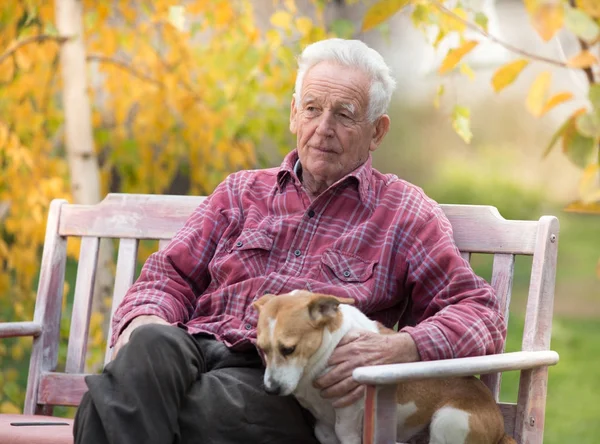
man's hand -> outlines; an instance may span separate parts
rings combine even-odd
[[[132,332],[138,327],[142,325],[151,324],[157,324],[170,325],[168,322],[158,316],[154,315],[140,315],[132,320],[127,326],[121,333],[113,349],[113,360],[119,351],[129,340]]]
[[[315,380],[315,386],[322,389],[321,395],[326,398],[334,398],[333,404],[335,408],[345,407],[354,403],[364,396],[364,386],[353,380],[352,373],[355,368],[363,366],[419,361],[419,356],[416,345],[410,335],[406,333],[380,334],[369,332],[351,332],[344,336],[332,354],[328,363],[332,368],[325,374]]]

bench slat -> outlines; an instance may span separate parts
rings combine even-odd
[[[119,243],[119,248],[117,260],[115,281],[111,311],[111,320],[117,308],[120,304],[129,288],[133,283],[135,278],[139,241],[135,239],[121,239]],[[112,358],[112,348],[107,345],[105,356],[105,366]],[[108,338],[109,342],[112,335],[112,323],[109,324]]]
[[[496,254],[494,257],[491,284],[495,291],[500,303],[500,306],[506,322],[508,322],[509,310],[512,286],[515,260],[515,256],[511,254]],[[501,381],[501,373],[491,373],[481,377],[482,381],[486,384],[498,402],[499,398]]]
[[[170,239],[205,198],[198,196],[174,196],[112,193],[108,195],[103,201],[96,205],[67,205],[63,210],[65,215],[60,222],[59,233],[64,236],[93,236],[115,238],[130,238],[158,240],[163,239]]]
[[[454,237],[459,250],[475,253],[500,253],[533,255],[536,243],[538,221],[505,220],[495,207],[487,206],[463,205],[441,205],[453,228]]]
[[[77,407],[87,389],[84,378],[86,374],[80,373],[76,374],[72,374],[53,372],[47,372],[42,374],[38,391],[38,403],[43,404]]]
[[[81,242],[79,266],[78,265],[70,330],[66,366],[66,371],[70,373],[80,372],[84,369],[87,347],[87,338],[88,338],[94,286],[96,272],[98,259],[99,245],[100,243],[98,237],[84,237]]]

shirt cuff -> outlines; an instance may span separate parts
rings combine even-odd
[[[115,345],[118,338],[122,332],[133,319],[140,316],[145,315],[155,315],[160,317],[164,319],[164,312],[158,309],[151,306],[139,306],[127,311],[125,315],[120,319],[118,323],[114,324],[113,325],[112,335],[111,336],[109,345],[111,348]]]
[[[454,357],[454,353],[451,345],[443,331],[436,325],[430,322],[424,322],[413,327],[411,326],[404,327],[400,331],[409,334],[415,343],[420,357],[422,361],[427,361],[445,359],[450,359]]]

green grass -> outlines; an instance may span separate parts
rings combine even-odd
[[[573,443],[582,444],[596,444],[600,435],[600,386],[597,381],[600,370],[600,319],[585,320],[556,317],[554,321],[551,348],[559,353],[560,361],[556,367],[550,367],[544,441],[545,444]],[[507,351],[520,350],[523,317],[519,315],[511,315],[509,322],[509,332],[507,340]],[[518,372],[508,372],[503,374],[501,401],[515,402],[518,388]]]

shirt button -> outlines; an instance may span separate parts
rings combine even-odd
[[[351,276],[351,272],[349,270],[345,270],[343,273],[344,277],[348,278],[349,277]]]
[[[309,212],[307,213],[309,218],[311,218],[315,216],[315,214],[314,210],[310,209],[312,210],[307,211]]]
[[[247,330],[249,330],[253,327],[249,324],[245,324],[244,328]]]
[[[236,244],[236,247],[240,247],[243,246],[243,242],[242,241],[238,241]]]
[[[301,255],[301,251],[298,249],[297,248],[294,252],[294,255],[298,257],[299,256]]]

